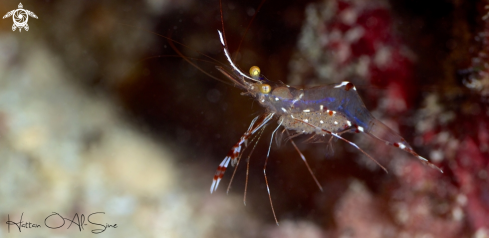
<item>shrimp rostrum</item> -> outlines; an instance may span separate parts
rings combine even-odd
[[[405,139],[381,122],[372,116],[365,106],[354,85],[346,81],[336,84],[319,86],[307,89],[301,89],[278,82],[268,80],[260,74],[260,69],[255,66],[251,67],[249,75],[244,73],[236,66],[231,58],[222,33],[218,31],[225,55],[231,67],[227,69],[219,66],[215,67],[238,87],[244,90],[246,94],[256,99],[267,111],[254,119],[248,129],[230,151],[219,166],[216,172],[210,190],[212,194],[217,188],[230,162],[234,166],[238,164],[242,152],[247,145],[247,141],[260,131],[273,120],[278,120],[278,125],[272,134],[270,145],[276,132],[281,126],[289,135],[290,141],[295,148],[306,165],[313,178],[321,190],[321,186],[312,172],[304,156],[299,150],[291,138],[289,131],[295,134],[314,134],[324,136],[328,135],[343,140],[363,153],[387,172],[387,170],[374,159],[354,143],[340,136],[346,132],[363,133],[407,152],[419,159],[422,163],[441,172],[443,171],[415,152]],[[265,180],[274,217],[277,222],[273,207],[266,175],[266,166],[270,151],[269,147],[264,167]]]

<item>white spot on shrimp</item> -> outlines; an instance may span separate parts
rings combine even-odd
[[[292,105],[293,105],[298,101],[304,96],[304,93],[300,93],[302,94],[297,98],[292,101]]]
[[[281,109],[283,112],[287,112],[286,109],[282,107]]]
[[[310,109],[307,109],[303,110],[303,112],[308,113],[310,112]]]
[[[324,107],[323,105],[320,105],[320,109],[321,111],[325,108]]]
[[[265,102],[264,98],[263,100],[262,98],[261,102]]]
[[[352,125],[350,121],[348,119],[347,122],[348,126],[351,126]]]
[[[398,143],[399,145],[400,150],[401,149],[405,149],[407,147],[402,143]]]
[[[358,130],[362,132],[364,132],[364,128],[360,126],[358,126]]]
[[[305,122],[308,123],[308,119],[304,119]]]
[[[279,101],[279,98],[277,97],[275,97],[275,101]]]
[[[350,82],[346,81],[344,81],[340,84],[335,86],[334,88],[338,88],[344,86],[345,86]]]

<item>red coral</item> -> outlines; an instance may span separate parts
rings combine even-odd
[[[368,61],[366,74],[360,76],[374,85],[390,90],[391,86],[396,93],[388,93],[387,97],[392,102],[397,102],[387,106],[387,110],[392,113],[398,113],[404,111],[412,105],[413,97],[408,96],[416,89],[412,86],[414,81],[412,72],[413,70],[413,61],[405,55],[406,48],[400,43],[400,39],[395,35],[391,23],[393,19],[389,10],[385,6],[372,4],[373,5],[361,4],[357,2],[351,2],[337,1],[337,8],[334,17],[325,21],[325,30],[323,33],[327,43],[324,48],[325,52],[330,53],[332,57],[328,64],[332,64],[336,68],[347,71],[350,69],[360,67],[361,61]],[[355,75],[346,75],[347,78]]]
[[[414,160],[399,165],[397,185],[392,182],[380,188],[383,192],[377,195],[376,199],[385,199],[394,217],[400,214],[397,205],[401,204],[409,219],[393,222],[403,227],[398,231],[413,235],[425,233],[440,237],[460,237],[466,230],[470,236],[489,227],[489,98],[489,14],[482,12],[484,30],[471,40],[467,19],[459,16],[451,21],[453,32],[434,33],[430,32],[419,33],[411,42],[418,41],[422,47],[428,44],[431,51],[410,51],[393,29],[394,12],[383,1],[347,1],[337,0],[326,10],[319,11],[335,13],[325,14],[318,28],[317,36],[325,57],[310,57],[318,72],[328,72],[325,76],[334,82],[353,79],[357,85],[362,80],[383,89],[382,93],[366,92],[371,96],[364,99],[377,107],[377,113],[387,118],[391,115],[398,115],[410,111],[417,121],[412,121],[415,131],[416,140],[436,161],[444,166],[445,174],[438,174]],[[336,216],[338,228],[342,229],[353,226],[360,230],[378,223],[388,227],[391,223],[375,210],[383,208],[361,208],[351,203],[340,207],[346,217]],[[454,16],[472,7],[469,3],[454,3]],[[425,67],[433,71],[424,71],[433,78],[423,81],[414,67]],[[456,40],[454,44],[440,45],[448,35]],[[354,208],[356,219],[349,215],[348,207]],[[401,124],[400,120],[390,119],[395,123]],[[369,213],[374,219],[365,219]],[[340,204],[346,203],[350,200],[341,200]],[[469,69],[463,70],[464,66],[470,65]],[[471,59],[468,64],[465,59]]]

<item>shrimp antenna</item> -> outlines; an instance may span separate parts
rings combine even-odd
[[[227,49],[226,45],[227,45],[225,34],[224,22],[223,18],[222,1],[223,0],[219,0],[220,10],[221,23],[222,27],[222,31],[224,38],[224,39],[223,41],[221,36],[221,39],[222,43]]]
[[[237,60],[236,59],[237,56],[243,41],[246,36],[248,31],[249,31],[250,27],[256,16],[265,2],[267,0],[262,0],[257,9],[253,15],[251,20],[249,21],[248,26],[247,26],[245,31],[239,43],[233,60]],[[223,29],[224,31],[224,28]]]
[[[198,54],[203,56],[213,61],[218,64],[225,66],[225,64],[214,58],[201,52],[186,45],[180,42],[173,39],[169,36],[166,36],[147,29],[142,28],[133,26],[128,24],[120,23],[119,24],[129,27],[148,32],[148,33],[153,34],[157,36],[165,39],[169,41],[179,45],[197,53]]]
[[[225,84],[233,86],[228,82],[214,76],[208,73],[201,68],[193,62],[187,57],[180,52],[173,43],[175,42],[175,41],[168,37],[164,37],[167,39],[170,46],[177,54],[191,65],[203,73],[211,78],[212,78]],[[184,44],[178,43],[182,45]],[[212,57],[211,59],[213,59]]]
[[[219,1],[220,5],[220,8],[222,28],[222,32],[218,30],[218,32],[220,39],[222,46],[223,44],[223,49],[226,57],[228,61],[232,67],[234,71],[235,71],[243,77],[257,82],[261,82],[261,81],[248,76],[249,75],[244,74],[234,63],[230,56],[225,35],[224,24],[223,17],[222,4],[222,0]]]
[[[225,42],[225,39],[222,32],[218,30],[219,35],[221,43],[222,43],[224,52],[227,59],[231,66],[232,66],[233,70],[240,74],[243,77],[252,80],[252,81],[261,82],[261,81],[248,76],[248,75],[245,74],[236,66],[231,58]]]
[[[211,60],[211,61],[223,66],[227,66],[225,64],[212,57],[190,47],[184,44],[173,39],[169,36],[165,36],[161,34],[142,28],[138,28],[127,24],[119,23],[128,27],[131,27],[142,30],[163,38],[167,40],[171,48],[177,53],[178,57],[182,58],[191,65],[203,73],[211,78],[223,83],[227,85],[234,86],[228,82],[218,78],[208,73],[201,68],[196,65],[192,60],[198,61],[199,60],[205,62],[211,62],[205,60],[186,57],[181,51],[176,48],[174,44],[177,44],[193,51]],[[144,60],[161,57],[163,56],[157,56],[155,57],[151,57],[143,59]],[[164,56],[167,57],[177,57],[172,55],[170,56]]]

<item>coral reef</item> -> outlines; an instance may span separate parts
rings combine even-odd
[[[441,29],[452,31],[443,33],[451,36],[444,53],[436,65],[428,55],[441,49],[425,39],[429,37],[441,40],[441,33],[414,29],[407,33],[401,32],[407,21],[430,27],[422,18],[413,19],[419,10],[404,2],[397,2],[393,8],[386,1],[339,1],[312,4],[307,7],[307,19],[299,41],[299,52],[291,64],[293,80],[307,79],[313,83],[320,84],[325,77],[330,83],[346,79],[355,82],[360,90],[364,84],[364,98],[377,116],[402,133],[406,127],[415,132],[410,139],[414,145],[424,150],[434,162],[443,166],[445,173],[441,174],[431,171],[407,156],[397,152],[389,152],[372,149],[379,158],[392,157],[391,168],[395,170],[396,181],[386,181],[375,186],[380,192],[373,195],[376,202],[349,201],[347,196],[339,199],[339,209],[347,210],[335,217],[336,227],[341,234],[343,227],[348,227],[351,237],[458,237],[464,236],[486,237],[489,223],[489,209],[487,172],[489,167],[488,134],[489,110],[487,96],[487,51],[489,47],[487,39],[488,14],[482,3],[475,5],[453,2],[453,11],[445,11],[453,17],[443,23],[452,25]],[[463,16],[477,8],[477,26],[470,25],[471,21]],[[368,147],[378,147],[371,143],[357,138],[358,143]],[[421,52],[422,46],[408,42],[422,42],[431,52]],[[427,80],[420,80],[423,73],[430,75]],[[384,206],[379,206],[378,199],[384,202]],[[355,210],[355,217],[347,215]],[[401,114],[412,119],[402,119]],[[357,195],[355,199],[361,199],[363,195]],[[361,207],[357,204],[363,204],[369,207]],[[438,10],[443,10],[441,2]],[[429,71],[424,67],[432,67]]]
[[[295,85],[311,86],[348,80],[355,84],[367,106],[377,118],[398,132],[421,154],[443,168],[444,174],[425,166],[412,156],[361,134],[345,135],[390,169],[387,175],[356,150],[337,140],[326,153],[325,144],[297,142],[323,186],[324,192],[320,192],[293,148],[285,142],[280,148],[273,144],[267,173],[275,207],[281,226],[277,228],[272,216],[263,177],[263,160],[268,148],[269,133],[265,132],[251,159],[247,204],[243,207],[244,165],[239,169],[228,196],[223,191],[230,174],[226,175],[219,190],[210,196],[208,190],[218,164],[261,109],[236,89],[210,78],[175,55],[166,39],[156,34],[167,35],[184,44],[176,46],[210,75],[221,77],[214,67],[224,61],[216,30],[221,28],[219,5],[216,1],[177,1],[150,0],[137,2],[108,1],[104,2],[63,1],[39,2],[24,4],[40,18],[30,23],[28,32],[11,32],[11,20],[0,21],[0,179],[0,237],[85,236],[95,227],[89,226],[80,232],[74,225],[69,229],[41,229],[7,230],[6,218],[18,219],[24,211],[24,221],[41,223],[52,211],[71,216],[100,211],[106,212],[102,222],[118,223],[120,227],[103,232],[106,236],[191,237],[489,237],[489,64],[489,15],[486,1],[337,0],[265,2],[246,36],[242,35],[259,3],[223,0],[223,18],[229,47],[242,69],[258,64],[269,80],[279,80]],[[1,3],[0,9],[6,13],[18,4]]]

